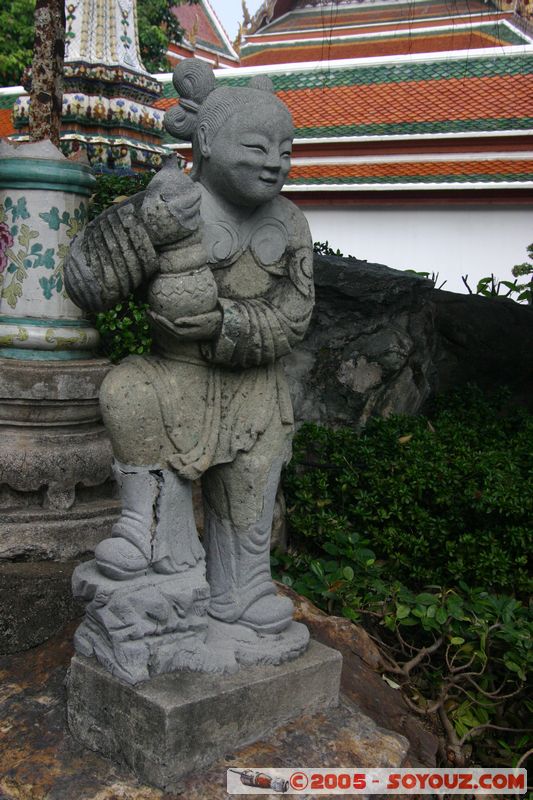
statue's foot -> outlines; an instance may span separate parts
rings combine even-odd
[[[291,623],[294,608],[291,600],[287,597],[278,596],[273,594],[269,594],[260,598],[250,605],[243,614],[236,622],[252,629],[258,633],[263,634],[274,634],[282,631]]]
[[[146,573],[149,567],[149,561],[143,553],[134,545],[124,538],[118,536],[105,539],[98,544],[95,550],[95,559],[101,573],[114,580],[128,580]]]

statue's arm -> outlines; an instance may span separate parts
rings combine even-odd
[[[156,272],[158,261],[156,251],[146,228],[141,219],[140,210],[144,192],[119,205],[106,210],[88,225],[74,240],[64,266],[65,286],[70,297],[76,305],[86,310],[101,311],[111,307],[126,297],[144,281]]]
[[[159,271],[158,250],[188,237],[199,228],[201,199],[199,187],[179,169],[175,157],[170,157],[160,171],[154,176],[145,192],[138,193],[120,205],[107,209],[86,227],[73,243],[64,266],[66,290],[75,304],[87,310],[101,311],[112,307]]]

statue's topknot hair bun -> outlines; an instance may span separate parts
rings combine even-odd
[[[264,75],[257,75],[250,80],[249,85],[252,88],[273,93],[274,93],[274,85],[272,81],[268,76]]]
[[[199,105],[205,100],[208,95],[215,87],[215,77],[212,68],[206,63],[202,61],[191,58],[181,61],[175,68],[173,74],[173,84],[179,96],[192,101]]]
[[[173,83],[181,101],[167,111],[164,118],[164,125],[169,134],[178,139],[192,140],[197,124],[197,112],[199,107],[215,87],[215,78],[212,68],[204,62],[192,58],[181,61],[174,70],[173,77]]]

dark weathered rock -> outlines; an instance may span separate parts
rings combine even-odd
[[[279,589],[290,596],[296,607],[295,619],[305,623],[314,639],[339,650],[343,657],[343,669],[341,679],[341,691],[379,725],[394,731],[407,738],[410,744],[407,760],[412,765],[420,764],[427,766],[435,764],[438,745],[437,737],[430,732],[415,718],[402,698],[400,692],[392,688],[382,679],[383,661],[378,648],[362,627],[342,618],[326,615],[305,598],[301,597],[288,587],[278,584]]]
[[[501,386],[506,386],[511,390],[513,402],[533,407],[533,307],[517,303],[511,300],[458,294],[435,290],[430,294],[435,311],[435,325],[437,336],[437,345],[435,357],[436,375],[435,389],[440,392],[450,391],[471,381],[490,393]]]
[[[392,413],[415,413],[429,396],[432,379],[434,339],[433,308],[428,301],[432,290],[431,282],[384,266],[351,259],[315,256],[316,305],[311,324],[305,339],[285,361],[297,421],[315,421],[326,425],[347,424],[363,425],[371,415],[387,416]]]
[[[72,598],[71,581],[72,571],[78,562],[64,563],[44,562],[30,563],[18,562],[0,564],[0,653],[13,653],[31,648],[55,634],[64,625],[65,621],[81,616],[83,612],[83,605]]]
[[[315,311],[306,337],[285,360],[297,422],[312,421],[327,425],[364,425],[370,416],[386,416],[392,413],[416,414],[422,410],[426,401],[435,393],[449,391],[473,382],[488,390],[507,384],[516,403],[533,404],[533,349],[531,343],[533,308],[512,301],[449,293],[433,288],[431,282],[415,275],[359,260],[314,255],[316,298]]]

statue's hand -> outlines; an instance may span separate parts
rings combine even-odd
[[[155,247],[172,244],[188,236],[197,230],[200,224],[200,210],[201,196],[199,186],[190,179],[178,166],[174,156],[169,156],[164,165],[149,184],[141,208],[141,216],[151,240]]]
[[[222,312],[218,307],[215,310],[191,317],[183,317],[170,321],[161,315],[153,311],[149,312],[153,319],[160,325],[166,329],[179,339],[190,341],[203,341],[216,338],[222,326]]]

